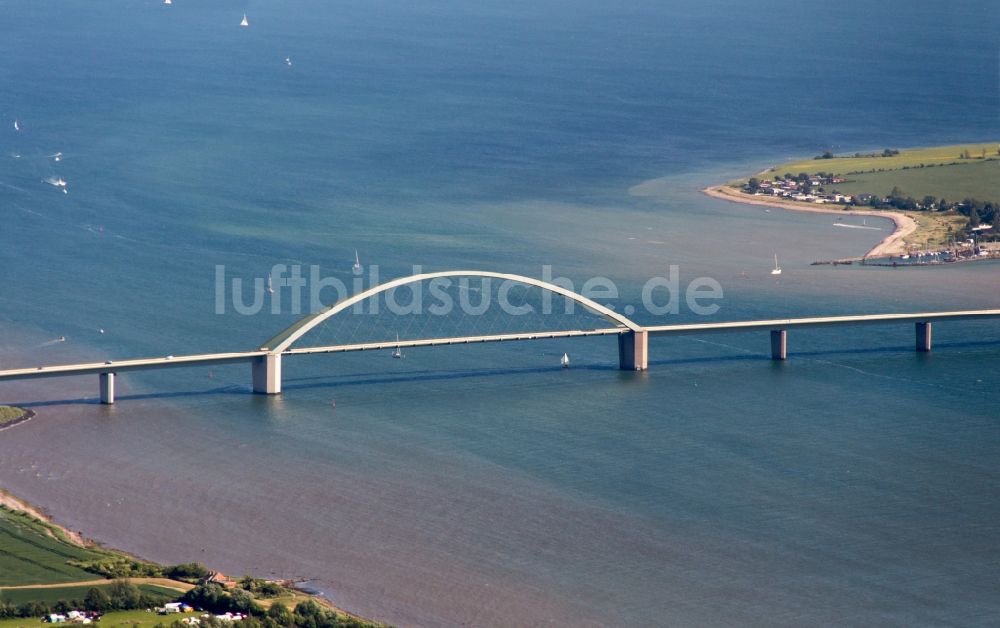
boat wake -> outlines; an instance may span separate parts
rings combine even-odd
[[[876,230],[880,231],[883,230],[879,227],[876,227],[864,225],[856,225],[841,223],[833,223],[833,226],[845,228],[857,229],[872,230]]]

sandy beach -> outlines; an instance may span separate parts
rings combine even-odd
[[[907,250],[904,239],[916,231],[917,222],[903,213],[892,211],[850,210],[794,201],[768,199],[748,195],[726,185],[707,187],[701,191],[712,197],[732,202],[777,208],[787,210],[830,214],[868,216],[890,219],[894,225],[893,231],[862,257],[885,257],[902,254]]]

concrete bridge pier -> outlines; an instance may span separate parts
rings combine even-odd
[[[254,393],[263,394],[277,394],[281,392],[281,354],[275,353],[271,353],[255,358],[252,363],[252,385]]]
[[[632,331],[618,335],[619,355],[619,366],[621,370],[629,370],[642,371],[648,369],[648,332],[644,330],[640,331]]]
[[[114,404],[115,388],[114,382],[115,378],[115,373],[108,372],[110,373],[99,373],[99,379],[100,401],[103,404]]]
[[[929,322],[915,322],[916,342],[916,351],[921,352],[930,352],[932,345],[932,324]]]
[[[778,360],[782,361],[787,360],[787,330],[783,329],[778,329],[770,331],[771,349],[771,354],[772,360]]]

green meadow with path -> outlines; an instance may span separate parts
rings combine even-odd
[[[848,181],[835,186],[840,192],[853,195],[865,193],[888,195],[895,186],[908,195],[919,199],[928,196],[956,201],[972,198],[985,201],[1000,201],[1000,159],[994,159],[950,165],[847,175]]]
[[[889,195],[894,188],[898,188],[907,195],[920,199],[929,196],[956,202],[969,198],[985,201],[1000,202],[1000,142],[979,143],[885,151],[855,156],[834,156],[795,160],[769,168],[762,176],[769,176],[804,173],[815,174],[820,172],[841,175],[848,181],[829,186],[844,194],[862,194]]]

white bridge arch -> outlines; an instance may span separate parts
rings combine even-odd
[[[425,273],[399,278],[383,283],[340,301],[329,307],[304,317],[263,344],[259,350],[281,353],[289,349],[296,341],[323,322],[356,304],[398,287],[439,278],[462,277],[474,277],[491,278],[512,281],[540,288],[565,297],[600,315],[616,325],[632,331],[640,331],[642,328],[625,316],[580,294],[552,283],[520,275],[476,270],[459,270]]]
[[[479,277],[511,281],[539,288],[562,296],[605,318],[615,326],[611,329],[586,331],[549,332],[435,340],[401,343],[412,346],[423,344],[448,344],[450,340],[462,342],[480,342],[580,335],[615,334],[619,339],[620,367],[627,370],[644,370],[646,366],[646,330],[627,317],[576,292],[549,282],[514,274],[475,270],[453,270],[420,274],[394,279],[341,300],[329,307],[304,317],[261,345],[259,351],[266,352],[253,362],[253,387],[255,392],[273,394],[281,391],[281,355],[287,353],[309,352],[309,349],[292,349],[293,345],[306,334],[324,322],[356,304],[398,287],[440,278],[463,277]],[[318,348],[316,352],[332,352],[340,350],[364,350],[365,345]]]

